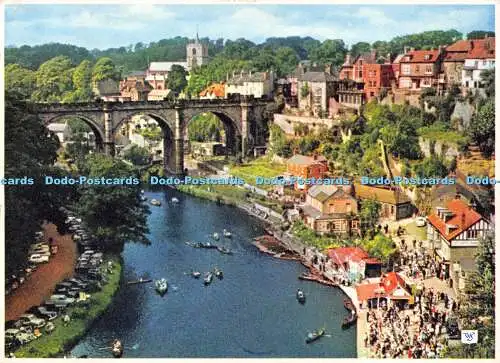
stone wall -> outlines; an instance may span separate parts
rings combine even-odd
[[[456,125],[459,131],[462,131],[466,129],[470,126],[470,122],[474,113],[474,107],[467,102],[456,102],[454,110],[451,116],[451,120],[459,119],[460,120]]]
[[[310,130],[319,131],[323,125],[329,129],[333,126],[340,126],[340,121],[331,119],[326,119],[311,117],[302,116],[298,116],[279,114],[274,114],[274,124],[278,125],[287,135],[295,135],[294,126],[300,124],[307,125]]]
[[[459,156],[459,153],[457,145],[442,141],[435,141],[434,147],[432,151],[432,144],[430,139],[424,139],[423,137],[419,137],[419,145],[421,150],[427,158],[433,155],[441,156],[449,160]]]

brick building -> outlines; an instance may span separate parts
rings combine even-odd
[[[305,179],[310,178],[323,178],[328,170],[328,166],[326,158],[322,156],[316,155],[310,157],[303,155],[297,154],[290,158],[287,162],[287,171],[290,175],[301,178]],[[298,189],[307,189],[307,185],[296,184],[295,187]]]

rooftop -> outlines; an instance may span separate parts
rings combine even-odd
[[[165,71],[168,72],[170,71],[173,65],[179,65],[187,69],[189,63],[180,61],[178,62],[151,62],[149,66],[148,71],[157,72]]]
[[[463,201],[459,199],[455,199],[450,201],[446,204],[446,208],[436,208],[447,213],[449,219],[445,220],[437,214],[433,214],[427,217],[430,224],[448,241],[450,241],[482,219],[482,216],[471,208]],[[452,228],[448,227],[455,226]]]
[[[391,189],[359,184],[356,183],[354,187],[356,196],[361,199],[368,199],[375,200],[381,202],[395,205],[409,203],[410,199],[406,195],[399,187],[396,187]]]
[[[211,85],[206,88],[201,92],[200,92],[199,96],[204,97],[212,94],[217,97],[224,97],[225,95],[225,84],[223,83],[216,83]]]
[[[327,159],[323,156],[319,155],[315,158],[316,157],[307,156],[299,154],[296,154],[287,160],[287,164],[302,165],[306,166],[321,163],[326,162]]]
[[[324,72],[317,72],[309,71],[300,76],[299,79],[300,81],[315,82],[333,82],[338,79],[333,75],[329,73],[322,71]]]
[[[414,50],[405,54],[399,63],[433,63],[437,61],[439,57],[440,52],[437,50]]]
[[[318,185],[320,184],[312,186],[308,191],[308,194],[312,197],[322,202],[328,199],[332,196],[336,194],[341,195],[350,194],[352,187],[349,185],[344,186],[342,185]]]

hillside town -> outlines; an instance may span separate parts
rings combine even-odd
[[[476,31],[470,36],[453,36],[454,42],[418,46],[409,41],[396,52],[366,43],[324,56],[290,56],[291,62],[261,62],[258,66],[244,57],[226,55],[225,48],[240,52],[245,40],[229,41],[214,54],[214,42],[198,36],[172,47],[186,55],[180,60],[155,55],[143,69],[118,68],[109,57],[75,66],[58,55],[31,71],[14,62],[6,66],[7,86],[25,96],[35,109],[69,107],[53,118],[49,111],[32,112],[46,124],[50,157],[40,162],[74,176],[85,172],[97,178],[103,171],[121,179],[133,174],[142,181],[128,192],[94,192],[84,186],[67,189],[53,218],[71,227],[67,229],[44,223],[37,231],[36,243],[8,251],[7,306],[6,352],[13,357],[70,355],[66,345],[44,354],[39,337],[49,339],[53,331],[79,325],[86,309],[97,317],[89,291],[105,301],[109,289],[131,289],[153,281],[161,297],[167,292],[167,279],[158,279],[143,266],[128,269],[128,284],[119,284],[125,241],[159,237],[146,228],[149,207],[158,224],[187,223],[183,228],[213,212],[197,215],[197,206],[188,223],[181,220],[184,194],[238,207],[264,225],[265,235],[242,238],[276,259],[297,260],[308,269],[297,278],[341,289],[345,297],[343,304],[349,313],[340,326],[344,330],[356,325],[357,358],[440,358],[491,357],[494,347],[494,245],[495,233],[494,167],[495,33]],[[177,185],[167,188],[168,198],[148,184],[152,177],[183,177],[240,178],[244,185]],[[222,255],[233,255],[233,242],[239,237],[225,228],[209,234],[210,242],[185,242],[182,248],[216,249]],[[41,81],[46,74],[56,77],[50,68],[65,67],[74,85],[59,94]],[[462,331],[477,331],[480,343],[474,352],[463,340]],[[125,353],[121,341],[114,335],[112,343],[103,348],[119,358]],[[52,265],[59,265],[54,285],[38,276]],[[140,111],[148,106],[175,110],[175,120],[167,120],[160,112]],[[212,284],[212,275],[223,281],[219,265],[205,275],[204,286]],[[200,275],[188,258],[182,274],[197,279]],[[254,59],[270,53],[279,60],[277,49],[259,47]],[[306,344],[325,336],[325,328],[307,334]],[[163,231],[160,238],[188,239],[181,232]],[[38,280],[43,290],[31,295],[24,286]],[[110,114],[122,112],[125,116],[114,124]],[[29,72],[36,72],[37,82],[26,82]],[[302,289],[297,289],[297,301],[306,302]],[[72,259],[73,265],[61,270],[65,259]],[[79,196],[71,208],[63,204]],[[98,302],[99,314],[107,310]],[[148,47],[136,45],[138,52]],[[159,292],[159,281],[166,286]]]

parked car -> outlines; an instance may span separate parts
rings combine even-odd
[[[45,320],[37,317],[33,314],[22,314],[19,320],[21,321],[24,326],[29,326],[33,328],[39,328],[44,326],[45,324]]]
[[[45,255],[43,256],[38,254],[34,254],[29,257],[29,261],[33,263],[48,263],[49,261],[49,256]]]
[[[75,299],[74,298],[70,298],[64,295],[60,294],[55,294],[50,297],[50,300],[56,301],[65,302],[69,304],[73,304],[75,301]]]
[[[42,306],[35,306],[27,311],[34,314],[38,317],[48,321],[54,320],[57,316],[57,312],[51,311]]]
[[[21,332],[20,333],[16,335],[16,339],[17,339],[19,343],[23,345],[28,343],[36,339],[36,337],[33,333],[29,333]]]
[[[20,330],[19,329],[11,328],[12,329],[7,329],[5,332],[5,340],[7,341],[11,341],[15,339],[16,337],[20,332]]]
[[[426,223],[426,218],[424,217],[417,217],[416,220],[416,226],[419,227],[423,227],[425,226],[427,222]]]

